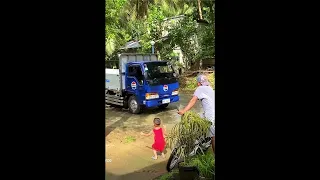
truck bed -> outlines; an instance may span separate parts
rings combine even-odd
[[[105,69],[105,87],[107,90],[120,91],[121,89],[121,84],[119,72],[120,72],[119,69]]]

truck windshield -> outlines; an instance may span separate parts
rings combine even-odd
[[[174,76],[174,72],[173,68],[169,63],[165,62],[148,62],[150,63],[145,63],[144,67],[145,71],[146,78],[147,82],[151,85],[166,84],[178,82]]]

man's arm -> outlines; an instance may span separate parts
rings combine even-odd
[[[198,97],[197,96],[193,96],[191,100],[190,100],[188,104],[184,109],[179,111],[178,114],[182,115],[186,112],[190,110],[196,103],[198,99]]]

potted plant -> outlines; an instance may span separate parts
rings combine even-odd
[[[195,112],[189,111],[182,116],[180,122],[174,126],[166,138],[168,146],[172,149],[176,156],[179,156],[179,160],[183,161],[178,164],[179,168],[179,173],[180,179],[186,180],[191,179],[189,180],[199,179],[199,171],[197,166],[190,164],[191,157],[197,154],[199,150],[198,145],[203,137],[206,137],[209,128],[211,124],[210,122],[202,118]]]

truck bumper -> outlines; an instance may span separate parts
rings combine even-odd
[[[151,100],[147,100],[143,101],[143,103],[147,108],[151,107],[155,107],[163,104],[162,101],[162,100],[166,99],[170,99],[170,103],[177,102],[179,101],[179,96],[177,95],[178,96],[173,96],[162,98]]]

